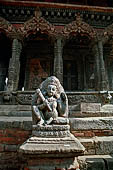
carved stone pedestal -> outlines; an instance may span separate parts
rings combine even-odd
[[[24,168],[28,168],[30,170],[62,170],[73,169],[73,170],[78,168],[78,164],[76,158],[74,158],[80,155],[83,155],[85,149],[82,145],[78,140],[78,139],[73,136],[70,132],[70,126],[68,125],[51,125],[41,126],[37,125],[33,126],[32,137],[29,138],[24,144],[20,146],[19,151],[24,163],[22,167],[23,167],[24,170],[27,170]]]

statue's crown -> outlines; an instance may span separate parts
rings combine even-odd
[[[58,79],[54,76],[52,76],[48,78],[48,85],[53,85],[57,86],[58,84]]]

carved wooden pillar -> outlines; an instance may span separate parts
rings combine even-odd
[[[62,40],[63,39],[59,38],[55,41],[54,48],[54,74],[60,81],[62,85],[63,83],[63,66],[62,51],[63,47],[62,44]]]
[[[19,77],[20,69],[20,60],[19,62],[22,47],[21,43],[16,39],[14,39],[12,45],[12,58],[11,58],[9,63],[8,78],[8,90],[10,91],[17,90],[18,86]]]
[[[100,90],[107,90],[108,87],[107,83],[106,74],[104,61],[103,56],[103,44],[101,40],[99,40],[98,43],[98,50],[99,54],[100,66],[100,75],[101,79],[100,86]]]
[[[93,46],[93,51],[95,58],[95,71],[94,69],[95,74],[94,72],[95,78],[95,90],[100,90],[100,80],[101,82],[100,77],[100,64],[99,66],[100,62],[99,64],[100,60],[99,62],[99,57],[98,44],[95,44],[94,48]]]
[[[83,56],[83,68],[84,72],[83,70],[84,83],[84,90],[88,89],[87,88],[86,75],[86,67],[85,56]]]

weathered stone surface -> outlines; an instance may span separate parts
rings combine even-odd
[[[85,148],[85,155],[95,155],[95,142],[93,138],[87,139],[89,138],[80,138],[79,140],[83,145]]]
[[[16,152],[18,149],[19,145],[8,145],[6,144],[4,148],[5,151],[8,152]]]
[[[32,134],[33,136],[42,137],[48,137],[46,138],[51,137],[55,137],[53,138],[57,137],[55,138],[60,137],[66,137],[70,136],[70,126],[68,125],[58,126],[60,125],[47,125],[45,126],[33,125],[33,129]]]
[[[71,110],[69,112],[69,117],[72,118],[81,118],[94,117],[109,117],[113,116],[113,112],[111,111],[88,111],[84,112]]]
[[[112,167],[113,163],[112,165],[113,160],[112,156],[108,155],[89,155],[91,156],[87,155],[89,156],[79,156],[78,158],[78,162],[80,166],[80,169],[83,170],[112,170],[113,166]]]
[[[112,157],[108,156],[110,157],[105,157],[103,158],[106,164],[106,169],[108,170],[112,170],[113,168],[113,157]]]
[[[74,130],[91,130],[96,129],[94,130],[98,129],[103,130],[111,129],[109,130],[113,129],[113,117],[92,117],[88,118],[70,118],[70,123],[72,132]]]
[[[77,169],[79,170],[79,166],[76,158],[61,158],[63,159],[59,158],[36,158],[36,156],[33,160],[33,158],[27,159],[27,164],[25,168],[23,169],[26,170],[77,170]]]
[[[109,155],[113,154],[113,136],[109,136],[99,137],[95,136],[95,137],[88,139],[90,138],[79,138],[79,140],[83,145],[86,149],[85,151],[85,155],[106,155],[111,154]]]
[[[30,105],[1,105],[0,108],[0,116],[12,116],[19,117],[23,116],[24,117],[28,117],[26,116],[31,117],[32,116],[31,107]]]
[[[68,136],[64,137],[63,136],[61,137],[57,136],[56,138],[53,133],[53,137],[49,137],[49,135],[45,137],[37,137],[35,136],[28,139],[24,144],[20,146],[19,151],[20,152],[27,155],[37,155],[37,157],[68,157],[72,157],[83,154],[85,150],[85,148],[81,144],[77,138],[76,138],[70,133]]]
[[[102,155],[109,154],[113,154],[113,136],[110,136],[106,137],[96,137],[95,140],[95,145],[96,153],[97,155],[100,154],[104,154]]]
[[[104,111],[113,112],[113,104],[106,104],[101,107],[101,111]]]
[[[2,115],[0,118],[0,129],[11,128],[20,128],[24,130],[31,130],[32,128],[32,118],[30,117],[6,117],[8,116],[4,117]]]
[[[94,111],[100,111],[101,105],[101,103],[89,103],[81,102],[80,104],[80,108],[81,112]]]

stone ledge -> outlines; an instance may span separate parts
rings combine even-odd
[[[0,129],[11,128],[20,128],[24,130],[31,130],[32,128],[32,118],[30,117],[10,117],[8,116],[4,117],[6,116],[2,117],[1,115],[0,120]]]
[[[33,136],[35,137],[30,137],[27,141],[22,144],[19,149],[19,152],[25,154],[28,158],[28,156],[32,157],[31,156],[35,157],[34,156],[41,158],[42,157],[52,157],[52,158],[56,157],[60,158],[61,157],[73,157],[80,155],[84,155],[85,148],[84,147],[79,141],[77,138],[75,138],[70,132],[70,135],[66,137],[61,138],[59,137],[55,138],[49,137],[47,138],[43,137],[39,137]]]
[[[7,116],[12,117],[10,116],[15,117],[31,117],[32,116],[32,112],[30,111],[18,111],[14,110],[10,111],[11,110],[7,111],[0,111],[0,116]]]
[[[24,116],[22,117],[28,117],[26,116],[31,117],[32,115],[31,106],[29,105],[0,105],[0,116],[9,116],[20,117]],[[86,110],[88,111],[83,110],[85,111],[80,111],[80,106],[78,105],[72,105],[74,106],[69,105],[69,117],[72,118],[79,118],[94,117],[108,117],[113,116],[113,111],[111,110],[107,111],[107,110],[94,111],[93,109],[93,111],[89,110],[90,111]]]
[[[90,138],[79,138],[79,140],[83,145],[86,149],[85,154],[86,155],[94,155],[92,154],[98,155],[102,155],[113,154],[113,136],[109,136],[99,137],[95,136],[95,137],[88,139]]]
[[[113,157],[110,155],[88,155],[86,156],[79,156],[78,158],[78,162],[80,166],[80,170],[97,170],[95,169],[102,170],[112,170],[113,168]]]
[[[90,111],[84,112],[71,110],[69,112],[69,117],[72,118],[81,118],[94,117],[109,117],[113,116],[113,111]]]
[[[88,118],[70,118],[71,131],[94,130],[113,130],[113,117],[92,117]],[[21,128],[27,130],[31,130],[32,128],[32,117],[15,117],[11,116],[13,117],[7,116],[0,116],[0,129],[4,129],[9,127],[12,128]]]
[[[71,131],[78,130],[95,130],[93,129],[97,130],[95,129],[99,130],[97,129],[101,130],[99,129],[104,130],[109,130],[107,129],[113,130],[113,117],[91,117],[89,118],[70,118]]]

